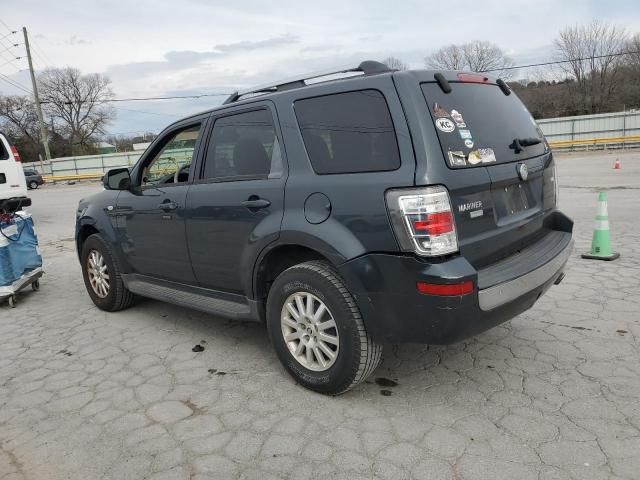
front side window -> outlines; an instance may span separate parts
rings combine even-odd
[[[382,93],[376,90],[362,90],[300,100],[295,102],[294,107],[306,149],[314,171],[319,174],[357,173],[394,170],[400,167],[400,160],[396,136],[388,106]]]
[[[179,131],[171,135],[169,139],[143,170],[142,186],[171,184],[184,182],[188,181],[189,173],[189,168],[193,160],[195,146],[202,126],[199,124]]]
[[[219,118],[215,122],[207,150],[203,176],[204,179],[228,179],[279,178],[282,174],[282,159],[280,146],[270,111],[266,109],[231,115]]]

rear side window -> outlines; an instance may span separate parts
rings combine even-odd
[[[276,133],[271,112],[265,109],[225,116],[216,120],[207,150],[203,179],[219,179],[239,177],[256,178],[279,178],[282,174],[282,159],[280,146]]]
[[[4,143],[1,138],[0,141],[0,160],[5,160],[9,159],[9,155],[7,150],[4,145]]]
[[[383,94],[376,90],[364,90],[299,100],[293,104],[306,149],[314,171],[319,174],[357,173],[395,170],[401,165],[395,132],[388,107]]]
[[[544,154],[546,150],[543,134],[524,105],[515,94],[505,95],[497,85],[489,84],[465,83],[451,82],[452,91],[447,94],[435,83],[422,83],[422,89],[434,121],[445,159],[450,167],[459,168],[479,166],[523,160]],[[517,138],[519,145],[514,144]]]

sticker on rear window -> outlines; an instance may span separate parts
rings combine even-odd
[[[482,159],[478,150],[473,150],[475,151],[470,152],[468,156],[468,160],[469,164],[474,165],[478,164],[482,162]]]
[[[435,123],[436,127],[441,131],[446,133],[450,133],[454,131],[455,130],[455,126],[453,121],[448,118],[436,118]]]
[[[494,152],[492,148],[481,148],[483,149],[479,149],[482,160],[483,163],[487,163],[496,162],[496,158]]]
[[[449,151],[448,154],[450,165],[454,167],[461,166],[466,166],[466,157],[463,151]]]
[[[442,107],[441,107],[439,103],[435,102],[433,106],[433,113],[435,117],[440,118],[445,117],[449,117],[449,113]]]
[[[460,129],[459,132],[461,138],[464,139],[472,139],[472,136],[470,130]]]
[[[459,128],[463,128],[466,127],[466,123],[465,123],[461,113],[454,109],[454,110],[451,111],[451,117]]]
[[[481,163],[489,163],[496,162],[496,158],[493,149],[489,148],[480,148],[469,153],[468,160],[469,164],[475,165]]]

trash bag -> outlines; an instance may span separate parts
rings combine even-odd
[[[11,218],[5,218],[0,221],[0,286],[10,285],[32,270],[42,266],[42,259],[39,248],[32,218],[27,213],[14,214]]]

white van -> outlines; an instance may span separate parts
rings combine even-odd
[[[13,199],[18,200],[24,197],[26,200],[27,194],[27,187],[25,177],[18,152],[14,147],[10,145],[6,137],[0,132],[0,202],[4,203],[5,200]]]

